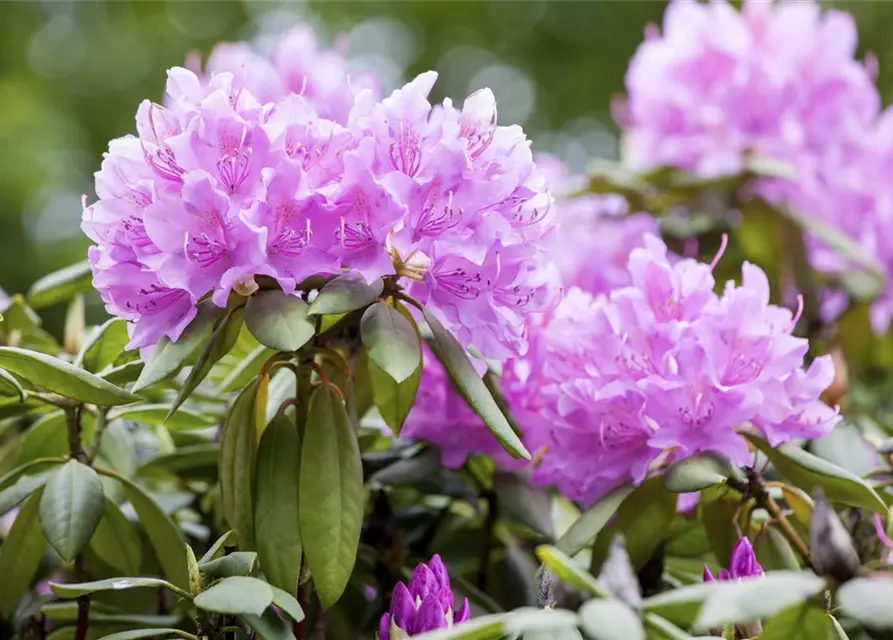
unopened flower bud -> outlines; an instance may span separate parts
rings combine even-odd
[[[810,522],[810,553],[812,565],[817,574],[832,577],[840,582],[845,582],[854,576],[859,568],[859,560],[850,535],[835,512],[828,504],[821,490],[817,488],[813,494],[814,506]]]

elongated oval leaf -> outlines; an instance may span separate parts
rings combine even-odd
[[[113,364],[124,351],[129,341],[126,322],[118,318],[114,318],[109,320],[95,330],[83,347],[74,363],[91,372],[96,373]]]
[[[13,397],[18,398],[21,402],[25,402],[25,392],[20,383],[10,374],[5,369],[0,369],[0,398],[9,398]]]
[[[38,525],[38,514],[42,491],[38,489],[25,503],[19,512],[0,550],[0,614],[8,618],[23,593],[28,589],[45,553],[47,545]]]
[[[223,509],[226,520],[238,536],[240,549],[249,550],[254,549],[253,522],[253,486],[257,441],[256,428],[254,423],[258,381],[254,380],[242,391],[234,402],[225,422],[220,449],[219,474]]]
[[[308,313],[312,315],[331,314],[341,314],[365,307],[375,301],[381,294],[383,290],[383,282],[380,278],[368,284],[360,273],[351,273],[336,278],[330,281],[324,286],[310,306]]]
[[[433,314],[425,310],[424,317],[433,335],[432,347],[450,375],[453,382],[474,411],[478,414],[505,449],[516,458],[530,459],[530,455],[498,406],[486,386],[469,361],[465,350]]]
[[[136,401],[137,397],[107,381],[83,370],[69,363],[41,353],[13,347],[0,347],[0,367],[14,373],[43,388],[77,401],[99,405],[118,405]]]
[[[266,583],[258,579],[250,577],[237,576],[224,579],[197,595],[194,599],[194,604],[203,610],[234,615],[243,614],[261,615],[273,601],[273,593],[271,587]]]
[[[107,498],[104,502],[104,506],[102,518],[90,541],[90,547],[97,556],[108,564],[126,575],[133,575],[139,572],[142,560],[142,542],[133,525],[124,515],[114,502]]]
[[[150,386],[178,371],[212,334],[216,320],[225,312],[213,305],[212,301],[207,301],[199,305],[196,317],[191,322],[176,342],[171,342],[167,337],[162,337],[155,346],[149,359],[133,387],[133,391],[137,392]]]
[[[92,276],[90,264],[87,259],[49,274],[41,278],[33,284],[27,295],[27,299],[30,306],[35,309],[46,307],[69,299],[80,293],[88,292],[91,288]]]
[[[670,491],[677,493],[683,493],[696,492],[725,482],[731,473],[731,463],[725,457],[713,452],[702,452],[674,462],[668,467],[663,476],[664,486]]]
[[[242,326],[245,307],[237,307],[229,311],[218,327],[214,331],[209,342],[199,356],[172,405],[168,418],[179,408],[205,378],[216,363],[232,349],[238,339]]]
[[[272,586],[274,596],[273,603],[289,616],[293,621],[298,622],[302,621],[306,617],[299,603],[294,596],[280,588]]]
[[[216,424],[215,420],[201,413],[183,407],[166,420],[171,410],[170,405],[162,404],[140,404],[124,407],[110,412],[109,419],[125,419],[144,424],[158,426],[164,425],[169,431],[183,431],[207,428]]]
[[[133,360],[105,370],[100,373],[99,377],[111,383],[119,386],[128,384],[136,381],[141,374],[144,368],[144,363],[138,360]]]
[[[31,475],[23,476],[14,484],[0,491],[0,516],[4,515],[22,502],[36,491],[45,485],[52,471]]]
[[[45,486],[39,508],[40,524],[49,543],[63,559],[70,561],[87,545],[102,518],[105,499],[101,481],[93,469],[75,460],[71,460],[52,474]]]
[[[828,461],[813,455],[794,445],[786,444],[773,448],[763,439],[748,434],[748,440],[764,453],[784,477],[801,489],[809,493],[816,487],[820,487],[829,501],[842,503],[871,511],[885,513],[887,508],[883,500],[871,486],[854,474]]]
[[[230,554],[198,565],[201,572],[215,577],[250,576],[255,573],[257,564],[257,554],[250,552],[235,552]]]
[[[779,613],[766,622],[759,636],[759,640],[825,640],[833,637],[834,627],[832,620],[828,613],[816,605],[808,604],[796,606]]]
[[[603,600],[592,600],[585,603],[579,611],[582,627],[593,640],[645,640],[646,636],[642,622],[636,613],[626,605],[618,600],[607,599]]]
[[[160,628],[154,628],[138,629],[113,633],[102,637],[98,640],[137,640],[160,636],[176,636],[192,640],[196,636],[175,628]],[[91,620],[95,618],[91,614]]]
[[[885,576],[856,578],[845,583],[839,590],[837,594],[838,600],[846,614],[870,628],[883,629],[893,628],[893,608],[891,604],[893,596],[893,578]]]
[[[68,455],[68,440],[65,414],[62,409],[45,414],[31,425],[22,438],[21,443],[21,448],[18,461],[22,463],[41,458]]]
[[[571,558],[555,547],[543,545],[536,548],[536,554],[543,564],[560,580],[569,585],[588,592],[595,596],[604,598],[610,597],[610,593],[601,585],[595,577],[576,564]]]
[[[315,324],[308,316],[309,305],[299,297],[285,295],[282,291],[274,290],[256,292],[247,302],[245,314],[245,322],[249,331],[261,344],[278,351],[288,352],[297,350],[313,337],[315,330]]]
[[[497,640],[505,637],[505,619],[507,614],[501,613],[482,616],[454,626],[447,629],[440,629],[413,636],[414,640]]]
[[[198,561],[200,563],[209,562],[222,556],[225,551],[227,546],[235,547],[238,541],[235,532],[231,531],[228,531],[218,538]]]
[[[246,614],[242,616],[244,620],[254,633],[255,636],[261,640],[293,640],[294,636],[290,627],[274,610],[269,609],[261,615]]]
[[[255,520],[256,544],[263,572],[269,583],[290,593],[295,593],[298,585],[303,551],[299,515],[299,490],[301,459],[301,441],[295,424],[287,416],[279,415],[267,427],[262,437],[257,458]]]
[[[421,365],[420,341],[415,329],[399,311],[382,302],[378,302],[370,306],[362,316],[360,328],[362,342],[366,347],[371,361],[398,383],[407,380]]]
[[[119,481],[123,487],[124,494],[134,508],[154,550],[165,576],[173,583],[184,590],[189,590],[189,584],[184,541],[179,530],[170,518],[150,495],[136,483],[113,471],[102,469],[102,473]]]
[[[601,497],[596,503],[582,514],[556,543],[557,549],[570,556],[576,555],[595,539],[633,489],[633,485],[623,485]]]
[[[125,590],[137,588],[154,588],[162,587],[179,594],[178,588],[170,583],[162,579],[147,577],[117,577],[102,580],[79,583],[58,583],[50,582],[50,586],[55,594],[62,598],[74,598],[98,592]]]
[[[341,597],[355,563],[364,509],[364,492],[361,461],[357,439],[344,406],[334,389],[326,384],[315,389],[310,399],[302,451],[299,491],[300,499],[299,515],[302,538],[308,565],[322,606],[327,610]]]

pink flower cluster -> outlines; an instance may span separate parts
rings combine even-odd
[[[633,168],[678,167],[708,177],[741,171],[750,153],[780,161],[794,170],[791,179],[762,179],[754,186],[757,193],[769,200],[823,220],[851,238],[875,261],[889,281],[893,282],[893,193],[888,169],[893,158],[893,116],[880,110],[881,99],[873,82],[877,64],[872,57],[867,65],[855,59],[858,32],[851,16],[841,11],[823,11],[818,3],[807,0],[770,1],[746,0],[740,13],[724,0],[702,3],[674,0],[666,11],[662,32],[651,28],[631,63],[626,78],[628,100],[618,117],[625,130],[626,159]],[[836,250],[810,235],[807,239],[813,268],[833,277],[854,266]],[[893,288],[889,286],[872,308],[872,324],[877,333],[887,330],[893,317]],[[829,320],[846,304],[846,296],[829,289],[822,310]]]
[[[610,489],[627,481],[640,482],[653,466],[703,450],[724,453],[736,464],[747,464],[752,456],[738,430],[751,424],[773,445],[793,439],[818,437],[827,433],[838,420],[838,413],[821,402],[818,396],[833,381],[834,369],[829,355],[816,358],[806,370],[801,367],[808,348],[807,340],[790,335],[797,318],[788,309],[769,304],[769,284],[761,269],[745,262],[740,286],[730,281],[720,296],[715,293],[712,266],[686,258],[671,264],[662,241],[649,236],[644,249],[634,249],[628,264],[632,285],[612,291],[609,299],[596,299],[580,291],[572,291],[532,339],[526,367],[536,377],[525,384],[539,389],[539,406],[522,420],[529,448],[545,450],[533,481],[556,485],[568,496],[588,504]]]
[[[206,75],[176,67],[168,72],[166,106],[144,101],[136,116],[138,135],[114,140],[96,177],[97,203],[84,208],[83,228],[96,245],[89,250],[95,281],[109,312],[132,322],[131,347],[150,347],[164,334],[174,341],[194,316],[197,301],[210,294],[217,305],[224,306],[232,291],[246,296],[256,289],[255,276],[271,276],[288,295],[309,275],[358,271],[369,281],[386,276],[401,279],[456,335],[490,357],[504,358],[525,351],[524,318],[549,296],[545,283],[535,279],[535,267],[542,259],[551,226],[551,199],[520,127],[497,125],[495,96],[486,89],[471,95],[459,110],[449,100],[433,108],[427,97],[437,77],[431,71],[380,101],[373,86],[360,89],[347,79],[342,58],[332,52],[318,52],[311,34],[302,28],[284,37],[268,62],[241,45],[228,45],[212,54]]]

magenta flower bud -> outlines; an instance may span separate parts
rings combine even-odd
[[[442,628],[448,628],[457,623],[467,621],[470,617],[468,599],[464,600],[458,611],[454,611],[454,599],[447,570],[440,557],[435,555],[428,564],[420,563],[414,571],[407,587],[404,583],[398,583],[393,591],[389,612],[382,616],[379,626],[379,640],[398,640],[391,637],[391,630],[394,626],[407,637]]]
[[[705,563],[703,570],[703,581],[706,583],[715,581],[715,578],[708,567]]]
[[[748,539],[744,536],[736,545],[731,556],[729,572],[732,579],[763,575],[763,569],[756,559],[752,545]]]

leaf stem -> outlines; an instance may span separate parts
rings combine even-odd
[[[810,564],[810,557],[809,548],[793,527],[779,506],[768,492],[764,491],[758,498],[758,504],[765,509],[777,522],[789,540],[797,549],[807,563]]]

